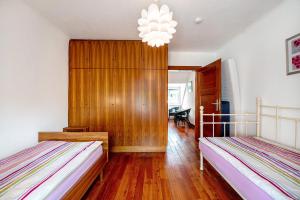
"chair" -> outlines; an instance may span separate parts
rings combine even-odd
[[[189,125],[190,123],[189,118],[189,114],[191,110],[191,108],[183,110],[182,110],[175,113],[174,117],[174,121],[177,127],[178,125],[179,122],[187,123]]]
[[[169,109],[169,119],[172,115],[174,117],[176,112],[181,108],[178,106],[174,107],[173,107]]]

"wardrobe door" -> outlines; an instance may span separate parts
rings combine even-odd
[[[88,41],[74,40],[70,40],[69,45],[69,67],[70,69],[81,68],[90,68],[90,62],[89,57],[90,59],[90,42]]]
[[[141,60],[142,53],[141,52],[141,45],[142,47],[141,41],[115,41],[116,47],[115,64],[116,68],[135,68],[133,69],[141,68],[142,61]]]
[[[145,43],[143,43],[142,46],[142,65],[144,69],[160,69],[167,70],[168,68],[168,46],[166,45],[162,46],[158,48],[154,48],[150,46]]]
[[[126,125],[128,126],[128,129],[126,134],[127,138],[131,138],[131,146],[141,146],[142,144],[142,107],[141,84],[143,81],[141,78],[142,70],[138,70],[134,69],[136,70],[131,70],[126,73],[129,73],[127,78],[128,78],[129,83],[127,86],[127,94],[130,94],[129,99],[127,101],[128,108],[127,112],[128,118]]]
[[[125,93],[127,94],[125,102],[126,107],[125,114],[126,118],[125,123],[126,130],[125,131],[125,145],[128,146],[141,146],[141,137],[142,109],[141,86],[140,87],[141,79],[141,70],[133,69],[131,70],[126,70],[126,82]]]
[[[90,118],[89,119],[90,99],[90,86],[89,82],[90,76],[90,70],[88,69],[72,69],[69,73],[69,107],[68,116],[69,114],[68,120],[69,126],[89,126],[89,122]]]
[[[90,44],[91,45],[90,52],[90,67],[93,68],[114,68],[115,54],[116,43],[113,41],[108,41],[102,40],[104,41],[91,41]]]
[[[143,135],[142,145],[149,146],[165,146],[167,143],[167,129],[168,124],[167,119],[168,121],[167,110],[167,70],[143,70],[142,81],[143,79],[142,86],[142,137]]]
[[[116,89],[116,133],[116,137],[114,138],[116,142],[116,146],[139,146],[141,143],[141,112],[142,108],[141,95],[140,96],[141,90],[140,84],[141,82],[141,70],[133,69],[116,69],[116,79],[120,84],[115,85]]]
[[[90,112],[90,131],[105,131],[109,132],[110,136],[114,136],[115,130],[115,95],[114,86],[115,82],[114,77],[114,69],[91,69],[90,90],[91,98],[90,103],[91,107]],[[114,144],[112,139],[111,144]]]
[[[157,88],[156,92],[158,95],[158,107],[156,108],[158,112],[158,122],[159,142],[160,140],[159,145],[166,146],[168,141],[168,71],[166,70],[157,70],[156,73],[158,73],[157,78],[157,84],[156,88]]]
[[[126,107],[124,101],[126,97],[125,88],[125,70],[119,69],[115,69],[115,79],[119,84],[114,85],[116,93],[115,97],[117,101],[116,100],[115,120],[115,132],[113,140],[114,140],[114,146],[123,146],[125,143],[125,128],[126,130],[125,123],[126,118],[125,113]]]

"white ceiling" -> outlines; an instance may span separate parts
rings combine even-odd
[[[250,24],[282,1],[283,0],[175,0],[161,0],[161,3],[166,3],[174,13],[174,18],[178,23],[177,32],[171,42],[170,49],[173,51],[214,51],[234,36],[242,31]],[[148,0],[25,0],[28,4],[34,8],[65,32],[72,38],[93,39],[138,39],[137,20],[140,16],[140,11],[154,1]],[[194,24],[194,19],[198,16],[205,20],[199,25]]]

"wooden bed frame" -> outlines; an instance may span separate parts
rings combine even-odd
[[[81,199],[86,192],[98,176],[101,182],[103,174],[103,170],[105,166],[108,161],[108,132],[39,132],[38,138],[39,142],[44,141],[61,141],[76,142],[97,141],[101,141],[104,143],[102,144],[103,150],[103,154],[95,163],[72,187],[64,196],[63,199]]]
[[[224,124],[224,138],[226,134],[226,125],[234,125],[234,136],[240,135],[237,130],[237,125],[243,126],[245,132],[244,136],[248,136],[248,125],[256,125],[256,137],[264,138],[261,133],[261,128],[262,124],[261,121],[262,117],[270,118],[275,120],[275,137],[274,142],[279,144],[282,143],[278,140],[279,128],[279,124],[280,120],[284,120],[289,121],[294,123],[294,143],[292,148],[297,149],[298,126],[300,123],[300,118],[295,117],[285,116],[279,114],[281,110],[288,111],[300,111],[300,107],[292,107],[286,106],[270,105],[262,104],[261,98],[257,96],[256,101],[256,113],[240,113],[226,114],[204,113],[204,108],[202,105],[200,108],[200,138],[204,137],[203,136],[203,128],[204,124],[209,124],[213,125],[212,137],[214,137],[214,133],[215,129],[214,124]],[[215,122],[215,117],[220,117],[222,116],[232,116],[236,118],[232,121],[228,122],[223,122],[221,121]],[[203,171],[203,155],[200,150],[200,170]],[[268,109],[272,110],[275,114],[267,114],[263,113],[263,109]],[[212,117],[212,121],[210,122],[202,120],[204,116],[208,116]],[[255,117],[255,120],[249,120],[248,117]]]

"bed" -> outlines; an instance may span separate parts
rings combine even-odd
[[[39,144],[30,148],[26,149],[4,159],[0,160],[0,199],[80,199],[97,177],[101,180],[104,166],[108,161],[108,133],[99,132],[39,132]]]
[[[262,105],[258,97],[256,113],[252,114],[230,114],[234,116],[240,115],[243,116],[256,116],[254,121],[244,120],[246,121],[216,122],[219,124],[232,124],[235,128],[234,137],[203,137],[203,125],[208,124],[216,125],[212,119],[212,122],[203,120],[205,116],[211,116],[216,114],[204,114],[204,107],[200,108],[200,137],[199,141],[200,155],[200,170],[204,170],[203,158],[218,171],[218,172],[236,191],[244,199],[295,199],[300,199],[300,152],[297,145],[298,126],[300,122],[300,118],[279,115],[279,110],[295,110],[300,111],[300,108],[277,106]],[[290,120],[294,125],[294,136],[295,142],[293,146],[289,147],[278,142],[262,137],[261,130],[261,117],[273,118],[275,120],[276,134],[277,139],[279,120]],[[246,136],[250,134],[239,136],[236,130],[237,124],[242,124],[245,126],[251,124],[256,124],[256,136]],[[261,112],[262,108],[269,108],[275,110],[275,115],[265,114]]]

